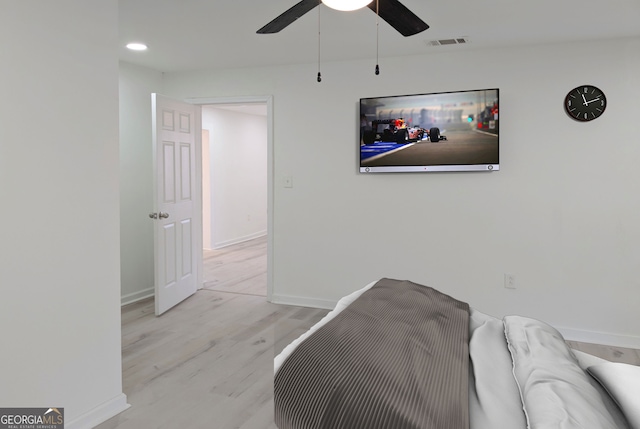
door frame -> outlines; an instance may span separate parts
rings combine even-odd
[[[273,95],[265,96],[243,96],[190,98],[184,99],[185,102],[196,105],[236,104],[263,103],[267,105],[267,293],[266,297],[267,301],[271,302],[273,293],[273,246],[274,238],[273,229],[274,221],[273,217],[274,197],[274,161],[273,138]],[[196,179],[199,202],[200,212],[202,212],[202,144],[201,139],[196,148]],[[203,288],[203,261],[202,252],[198,261],[199,267],[198,289]],[[196,126],[202,129],[202,117],[200,114],[196,121]],[[200,247],[202,247],[202,238],[200,233]]]

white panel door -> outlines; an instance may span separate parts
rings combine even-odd
[[[155,314],[160,315],[196,292],[197,288],[197,246],[199,242],[194,235],[196,231],[196,182],[195,166],[196,144],[196,117],[199,107],[152,93],[154,158],[155,162],[155,187],[154,206],[156,211],[150,215],[154,218],[155,228],[154,232],[155,292]]]

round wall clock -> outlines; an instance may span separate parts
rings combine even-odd
[[[606,98],[603,92],[598,88],[592,85],[583,85],[573,89],[566,95],[564,103],[565,110],[568,115],[575,120],[584,122],[593,120],[601,116],[605,109],[607,104]]]

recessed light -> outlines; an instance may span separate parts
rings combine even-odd
[[[138,51],[143,51],[147,49],[147,45],[146,45],[142,43],[130,43],[125,46],[128,48],[128,49]]]

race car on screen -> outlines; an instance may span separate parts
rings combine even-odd
[[[439,128],[433,127],[429,130],[419,127],[408,127],[402,118],[396,119],[387,119],[373,120],[371,128],[364,131],[363,136],[363,143],[369,145],[375,142],[394,142],[400,144],[421,141],[428,138],[431,142],[436,142],[447,139],[446,136],[440,134]]]

